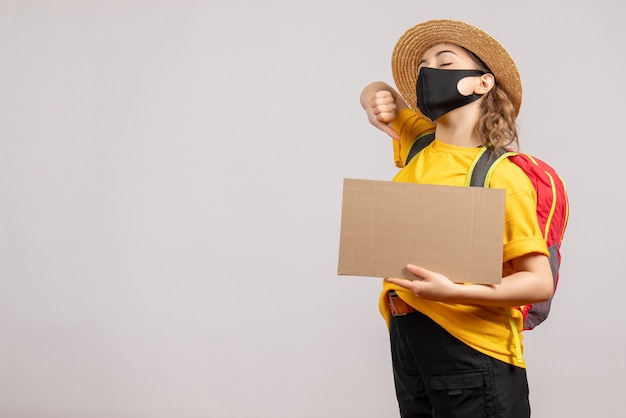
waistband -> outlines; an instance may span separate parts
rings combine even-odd
[[[387,295],[388,303],[389,301],[390,311],[391,315],[395,317],[399,316],[403,316],[412,313],[416,312],[416,310],[401,299],[393,289]]]

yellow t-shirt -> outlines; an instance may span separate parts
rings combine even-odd
[[[379,305],[383,316],[389,323],[390,316],[386,293],[393,288],[403,300],[432,319],[454,336],[475,349],[492,357],[520,367],[525,367],[525,363],[516,361],[516,349],[508,312],[512,314],[521,341],[522,314],[516,309],[475,305],[451,304],[420,299],[411,292],[385,282]],[[532,253],[549,255],[536,218],[536,193],[529,179],[518,166],[505,159],[494,168],[489,187],[506,189],[504,238],[503,245],[503,270],[506,262],[520,256]],[[459,186],[465,185],[470,166],[481,149],[452,146],[436,139],[397,173],[392,181]],[[394,156],[398,167],[402,165],[415,138],[434,130],[434,126],[409,109],[403,109],[392,125],[401,137],[399,141],[394,141]]]

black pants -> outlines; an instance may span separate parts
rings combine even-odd
[[[517,367],[498,360],[477,351],[458,340],[425,315],[415,311],[404,316],[392,317],[390,332],[393,369],[397,397],[402,418],[434,417],[441,418],[527,418],[531,415],[528,397],[528,386],[525,369]]]

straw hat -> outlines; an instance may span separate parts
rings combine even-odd
[[[463,22],[454,20],[431,20],[416,25],[405,32],[397,42],[393,51],[392,60],[392,72],[395,83],[400,93],[411,108],[419,112],[416,102],[416,87],[418,64],[426,50],[439,43],[452,43],[471,51],[483,61],[493,73],[497,83],[507,94],[518,114],[521,106],[522,92],[521,79],[517,68],[512,58],[500,43],[481,29]]]

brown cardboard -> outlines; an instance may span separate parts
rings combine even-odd
[[[445,275],[453,281],[490,284],[500,283],[502,274],[502,256],[505,190],[488,188],[429,185],[370,180],[344,179],[338,274],[350,276],[416,278],[406,270],[406,264],[415,264]]]

